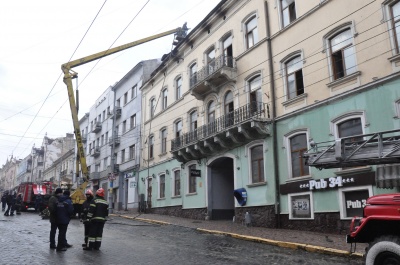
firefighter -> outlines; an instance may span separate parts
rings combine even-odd
[[[105,189],[101,188],[96,191],[96,195],[90,204],[89,212],[88,212],[87,216],[90,220],[90,224],[89,235],[88,239],[89,245],[82,250],[99,250],[101,245],[103,230],[106,219],[108,215],[108,202],[104,198],[104,190]]]
[[[83,203],[82,208],[83,208],[82,211],[80,218],[84,225],[84,242],[82,245],[82,247],[88,247],[88,241],[90,225],[90,221],[87,216],[87,214],[88,214],[91,202],[93,199],[93,194],[92,190],[88,189],[85,194],[86,196],[86,201]]]
[[[16,214],[21,214],[22,198],[22,193],[18,193],[16,200],[15,208],[16,210]]]

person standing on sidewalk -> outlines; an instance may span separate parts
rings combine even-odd
[[[53,196],[51,196],[48,202],[48,208],[50,215],[49,219],[51,224],[50,235],[50,248],[52,249],[56,249],[55,237],[56,235],[57,229],[56,210],[56,206],[58,201],[58,197],[62,195],[63,192],[61,188],[57,188]]]
[[[73,213],[73,207],[71,199],[69,197],[69,191],[65,191],[64,194],[58,197],[58,201],[56,207],[56,218],[57,228],[59,231],[58,236],[58,240],[57,244],[56,251],[66,251],[67,249],[66,242],[67,242],[66,238],[66,234],[69,222]]]
[[[101,188],[96,191],[96,196],[92,201],[87,216],[90,220],[90,228],[88,240],[89,246],[83,248],[83,250],[99,250],[101,245],[104,225],[106,221],[106,217],[108,216],[108,202],[104,198],[104,190],[105,189]]]
[[[88,214],[91,202],[93,199],[93,194],[92,190],[88,189],[85,194],[86,194],[86,199],[82,206],[82,212],[80,218],[84,225],[84,242],[82,245],[82,247],[88,247],[88,241],[90,225],[90,221],[87,216],[87,214]]]
[[[5,191],[1,198],[2,206],[2,211],[4,212],[5,210],[7,198],[7,191]]]
[[[13,200],[11,192],[8,192],[6,200],[7,208],[4,215],[7,216],[9,216],[11,211],[12,211],[12,200]]]
[[[17,195],[15,207],[16,213],[16,214],[20,215],[18,214],[21,214],[22,198],[22,194],[20,193]]]

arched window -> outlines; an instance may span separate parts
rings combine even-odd
[[[261,81],[261,77],[262,76],[258,75],[249,80],[248,83],[250,95],[250,106],[251,110],[253,113],[256,112],[261,109],[262,105],[262,100]]]
[[[286,73],[287,98],[287,99],[291,99],[296,97],[304,93],[303,72],[302,74],[303,63],[301,57],[302,56],[296,56],[296,57],[290,60],[285,63]]]
[[[255,45],[258,41],[257,19],[254,15],[250,20],[249,19],[245,25],[245,34],[247,49],[248,49]]]
[[[182,79],[183,78],[179,77],[175,80],[175,89],[176,93],[175,94],[176,100],[180,99],[182,96]]]
[[[197,65],[198,64],[194,63],[190,66],[189,70],[190,68],[190,87],[193,87],[197,82]]]
[[[353,37],[350,28],[343,31],[332,37],[329,41],[331,56],[332,66],[333,72],[333,76],[335,80],[351,74],[356,72],[356,62],[355,51],[353,43]]]

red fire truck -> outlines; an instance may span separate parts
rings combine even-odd
[[[28,182],[24,182],[19,185],[17,189],[17,193],[21,193],[22,195],[22,201],[21,210],[23,211],[27,211],[28,209],[32,209],[32,211],[35,207],[35,202],[38,195],[42,195],[42,203],[40,207],[40,212],[41,211],[48,206],[47,205],[48,200],[52,194],[53,190],[52,186],[52,182],[43,182],[39,184],[38,183]]]

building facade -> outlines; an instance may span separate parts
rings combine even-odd
[[[336,232],[349,224],[349,219],[359,213],[366,198],[376,194],[398,191],[397,185],[379,185],[376,180],[379,171],[376,166],[348,167],[320,171],[306,166],[303,156],[313,142],[322,142],[344,137],[400,128],[399,119],[400,90],[396,88],[399,80],[399,61],[398,30],[395,26],[400,3],[396,1],[383,1],[368,3],[341,0],[281,1],[249,1],[221,1],[163,61],[142,89],[143,148],[141,168],[139,176],[139,191],[145,198],[148,206],[154,212],[204,219],[236,218],[241,221],[247,211],[251,214],[253,223],[257,226],[295,228]],[[234,199],[234,191],[246,195],[245,204]]]
[[[87,114],[80,121],[80,126],[84,140],[87,157],[87,163],[90,175],[91,186],[95,189],[102,187],[107,191],[106,196],[110,201],[112,208],[118,210],[138,207],[137,182],[137,170],[139,166],[140,137],[141,137],[140,125],[141,119],[141,97],[140,88],[145,81],[149,78],[150,74],[159,64],[159,60],[154,59],[140,62],[119,81],[113,86],[108,88],[98,99]]]

